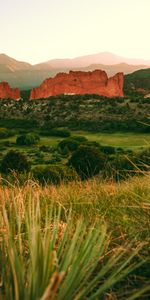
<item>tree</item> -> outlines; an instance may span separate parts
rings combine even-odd
[[[83,180],[91,177],[97,174],[104,168],[105,162],[105,156],[103,153],[102,154],[98,148],[91,147],[83,145],[81,145],[72,155],[68,162],[76,171],[81,178]]]
[[[15,171],[19,173],[26,172],[28,172],[30,169],[30,165],[25,155],[19,152],[12,150],[8,152],[4,157],[1,164],[1,171],[4,173],[10,173],[11,171]]]

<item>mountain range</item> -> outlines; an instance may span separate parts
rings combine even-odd
[[[0,54],[0,81],[6,81],[13,87],[18,87],[23,90],[30,89],[39,85],[45,79],[50,77],[54,77],[57,73],[64,72],[68,72],[71,70],[78,71],[92,71],[96,69],[100,69],[107,72],[108,76],[112,76],[118,72],[122,72],[125,74],[129,74],[138,70],[142,69],[146,69],[150,67],[150,60],[136,59],[125,58],[108,52],[104,52],[95,54],[78,57],[71,59],[54,59],[44,62],[38,64],[32,65],[26,62],[22,62],[10,57],[5,54]]]

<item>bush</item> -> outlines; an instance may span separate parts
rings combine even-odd
[[[73,139],[81,143],[84,143],[88,141],[86,137],[82,136],[72,136],[71,139]]]
[[[6,174],[12,172],[10,171],[15,171],[19,173],[26,172],[28,172],[30,169],[30,165],[25,155],[19,152],[12,150],[8,152],[4,157],[1,164],[1,171]]]
[[[52,165],[44,166],[40,165],[33,168],[33,171],[32,169],[34,179],[39,181],[39,183],[44,184],[50,183],[55,184],[60,184],[62,180],[63,181],[69,181],[74,180],[78,177],[77,176],[76,172],[72,169],[66,166],[62,165]]]
[[[98,142],[94,141],[88,141],[84,144],[87,146],[97,148],[100,150],[101,150],[101,146]]]
[[[102,153],[101,153],[99,149],[93,147],[85,146],[81,145],[73,154],[68,163],[73,167],[74,167],[76,171],[81,178],[82,179],[86,179],[91,177],[97,174],[104,168],[105,162],[105,155]]]
[[[74,140],[76,139],[68,138],[64,140],[63,140],[58,144],[58,148],[62,151],[65,149],[63,148],[68,148],[68,150],[72,152],[74,151],[79,147],[80,143],[81,142]]]
[[[39,148],[40,151],[50,153],[54,153],[56,151],[56,147],[52,146],[41,145]]]
[[[71,134],[69,130],[65,129],[53,128],[55,129],[52,129],[46,133],[50,136],[63,137],[70,137]]]
[[[128,177],[135,175],[137,170],[136,171],[135,158],[132,156],[126,156],[118,154],[119,155],[115,155],[112,159],[108,161],[105,167],[104,173],[104,177],[114,179],[118,181],[119,180],[125,179]]]
[[[61,160],[62,159],[60,154],[56,152],[54,153],[53,153],[51,158],[49,162],[50,164],[54,164],[60,162]]]
[[[28,133],[30,134],[26,134],[18,136],[16,140],[16,144],[20,146],[28,146],[37,144],[40,139],[38,135],[36,134],[31,133],[33,134]]]
[[[140,169],[144,170],[148,170],[150,165],[150,148],[146,148],[148,149],[145,149],[136,155],[135,159],[136,161],[136,163]]]
[[[115,154],[116,151],[115,147],[111,146],[101,146],[100,148],[103,153],[110,155]]]

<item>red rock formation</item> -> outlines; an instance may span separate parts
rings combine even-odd
[[[48,97],[57,95],[62,94],[95,94],[102,95],[108,97],[124,97],[123,90],[124,77],[123,73],[118,73],[114,76],[108,79],[106,72],[101,70],[96,70],[92,72],[70,71],[69,74],[65,73],[59,73],[53,78],[46,79],[38,88],[33,88],[30,95],[30,99],[48,98]]]
[[[17,88],[11,88],[7,82],[0,82],[0,99],[5,99],[9,98],[10,99],[19,100],[20,98],[20,90]]]

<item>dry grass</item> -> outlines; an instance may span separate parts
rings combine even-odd
[[[3,275],[8,284],[2,282],[7,290],[9,285],[13,288],[15,281],[18,300],[29,299],[33,300],[40,299],[66,299],[66,292],[72,297],[67,300],[76,299],[86,299],[82,296],[88,294],[88,290],[85,283],[84,291],[78,290],[78,298],[74,298],[75,294],[73,289],[75,286],[72,281],[73,276],[75,276],[75,284],[79,283],[77,277],[81,275],[81,283],[84,282],[84,274],[81,270],[80,263],[82,262],[83,270],[90,269],[88,262],[88,258],[91,253],[91,259],[90,264],[93,265],[93,258],[105,268],[105,264],[107,265],[106,286],[104,280],[105,276],[100,279],[101,285],[98,291],[102,298],[93,298],[95,286],[94,283],[88,297],[88,299],[149,299],[149,275],[150,213],[150,175],[148,174],[144,177],[135,177],[119,184],[111,181],[100,181],[99,178],[85,182],[74,182],[57,186],[50,186],[40,187],[37,183],[29,181],[23,186],[17,186],[9,185],[0,187],[0,258],[1,262],[5,259],[5,266],[3,271]],[[128,273],[141,261],[146,261],[146,265],[137,272],[133,273],[131,277],[128,277]],[[16,300],[11,289],[8,293],[8,297],[1,296],[1,286],[0,289],[0,299],[8,300]],[[24,291],[24,277],[26,278],[29,290],[29,294]],[[127,277],[123,283],[116,287],[116,282],[122,279],[122,274]],[[125,266],[124,273],[117,273],[118,268],[123,271],[120,263],[120,258]],[[135,293],[137,290],[137,286],[145,286],[139,298],[139,292]],[[42,287],[38,287],[43,273],[47,281],[42,283]],[[100,238],[97,234],[97,230],[100,230],[103,235],[104,246]],[[84,251],[88,251],[87,257],[83,265]],[[98,250],[98,243],[100,243],[101,254],[97,258]],[[133,259],[133,263],[126,258],[130,256],[130,252]],[[47,271],[46,260],[52,271]],[[34,279],[34,273],[36,269],[39,274]],[[27,256],[31,264],[31,269],[28,264]],[[88,247],[84,248],[86,239]],[[91,242],[93,238],[96,233],[95,241]],[[91,272],[87,280],[91,280]],[[114,277],[111,275],[114,267]],[[26,276],[28,271],[31,276]],[[8,277],[9,271],[12,275]],[[133,291],[135,296],[131,297]],[[141,295],[146,292],[146,296]],[[105,224],[107,224],[107,235],[106,228]],[[82,220],[81,224],[78,220]],[[94,255],[92,251],[96,251]],[[78,254],[80,258],[78,261]]]

